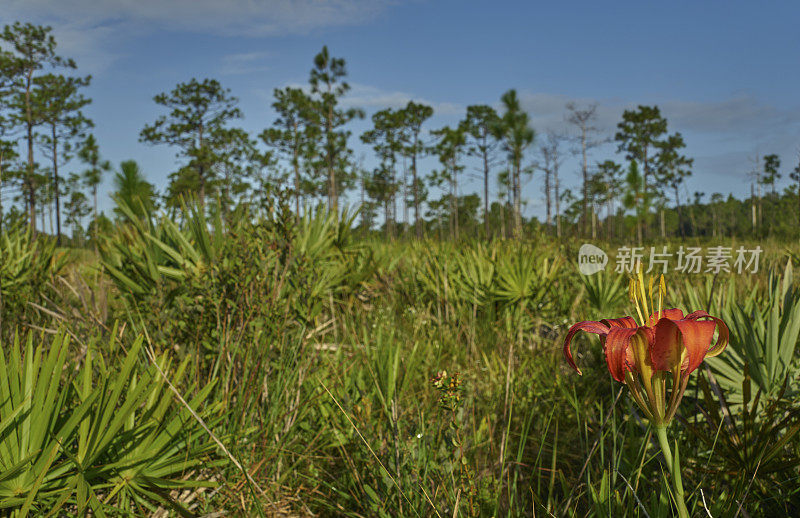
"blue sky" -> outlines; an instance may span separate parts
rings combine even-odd
[[[0,0],[0,25],[20,20],[53,25],[61,54],[75,58],[82,73],[92,73],[90,117],[94,119],[103,156],[115,163],[134,157],[159,190],[165,189],[167,175],[177,168],[173,150],[138,143],[138,132],[161,113],[151,97],[193,77],[216,77],[238,97],[246,118],[239,124],[255,135],[275,119],[270,107],[272,88],[306,82],[313,57],[325,43],[334,55],[346,58],[352,90],[346,102],[371,112],[388,106],[399,107],[411,99],[431,104],[436,112],[429,129],[459,121],[468,104],[497,104],[502,92],[516,87],[539,135],[569,129],[563,122],[566,102],[597,103],[600,136],[611,137],[623,110],[638,104],[657,104],[668,119],[670,131],[683,133],[696,166],[683,195],[696,191],[749,195],[753,156],[777,152],[783,160],[781,186],[788,185],[788,171],[797,164],[800,147],[800,41],[798,2],[679,1],[655,3],[638,1],[506,2],[347,0]],[[526,185],[527,215],[541,215],[544,206],[538,176]],[[569,159],[561,168],[562,181],[568,188],[579,185],[578,161]],[[369,151],[356,138],[368,125],[364,122],[353,125],[353,146],[370,161]],[[614,144],[593,149],[592,161],[614,157]],[[109,208],[110,178],[104,185],[102,207]],[[463,192],[478,190],[478,183],[467,181]],[[538,159],[532,148],[528,162]]]

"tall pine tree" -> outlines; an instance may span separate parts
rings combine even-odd
[[[187,82],[179,83],[171,92],[155,95],[154,102],[169,110],[168,114],[160,116],[153,124],[145,126],[140,135],[140,141],[151,144],[165,144],[178,149],[178,155],[188,160],[177,172],[173,173],[170,190],[175,196],[188,192],[197,193],[201,208],[205,208],[205,198],[213,186],[216,179],[215,165],[220,159],[217,152],[221,145],[220,139],[226,138],[223,130],[231,120],[239,118],[243,115],[237,106],[238,99],[232,95],[229,89],[223,88],[217,80],[211,79],[198,80],[194,78]]]
[[[350,155],[348,144],[350,132],[343,127],[356,118],[363,118],[364,114],[362,110],[355,108],[342,108],[340,99],[350,90],[350,86],[344,79],[347,75],[345,59],[332,57],[325,45],[315,57],[309,80],[314,101],[313,106],[317,114],[313,120],[317,123],[322,142],[322,160],[327,176],[327,193],[329,208],[338,214],[338,201],[341,191],[347,184],[347,161]]]
[[[27,165],[23,179],[23,183],[29,215],[31,231],[36,232],[36,193],[37,187],[36,166],[34,158],[35,130],[43,122],[33,103],[33,91],[35,87],[35,81],[46,69],[65,68],[77,68],[73,60],[64,58],[56,54],[56,42],[51,33],[52,27],[16,22],[14,24],[5,26],[0,37],[0,67],[10,79],[11,101],[9,105],[12,122],[16,126],[21,127],[27,147]]]
[[[57,237],[57,244],[61,243],[62,236],[61,227],[61,215],[59,166],[70,159],[73,151],[77,148],[78,141],[84,137],[87,129],[92,126],[92,122],[84,116],[82,109],[92,101],[83,96],[80,90],[90,85],[90,77],[81,78],[52,74],[47,74],[36,78],[31,103],[34,111],[39,115],[44,130],[37,136],[43,155],[50,160],[52,177],[51,188],[55,205]]]

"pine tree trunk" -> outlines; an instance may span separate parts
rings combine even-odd
[[[551,198],[550,175],[551,173],[548,165],[545,171],[545,183],[546,205],[546,224],[548,229],[552,226],[551,208]]]
[[[51,133],[53,144],[52,143],[53,163],[53,182],[55,202],[56,213],[57,245],[60,246],[62,241],[60,214],[60,194],[58,168],[58,153],[56,129],[55,125],[51,125],[52,133]]]
[[[99,225],[98,218],[98,202],[97,200],[98,186],[95,182],[92,188],[93,200],[93,212],[94,216],[93,227],[93,239],[94,251],[96,255],[98,252],[98,229]]]
[[[385,231],[388,240],[392,238],[391,224],[390,205],[390,200],[386,199],[384,203],[385,215]]]
[[[363,172],[361,172],[360,184],[361,216],[361,226],[365,233],[365,235],[368,229],[367,224],[367,216],[365,194],[365,180]]]
[[[501,200],[500,207],[500,224],[501,228],[500,229],[503,239],[507,238],[506,230],[505,205],[504,200]]]
[[[733,210],[729,210],[729,219],[730,237],[732,238],[734,237],[735,229],[735,215]]]
[[[582,132],[581,137],[582,159],[583,192],[583,232],[584,236],[588,234],[588,180],[588,173],[586,149],[586,125],[584,124],[581,128]],[[594,237],[594,226],[593,228],[593,239]]]
[[[642,219],[640,215],[637,218],[637,244],[641,246],[643,237],[642,223]]]
[[[297,166],[295,166],[295,175],[294,179],[295,189],[295,194],[296,216],[296,220],[299,221],[301,216],[300,213],[300,184],[299,171]]]
[[[487,153],[484,152],[483,156],[484,168],[484,225],[485,239],[489,239],[490,235],[489,220],[489,204],[488,200],[489,192],[489,171],[488,158]],[[549,212],[549,206],[548,209]]]
[[[679,198],[679,190],[677,184],[673,186],[675,194],[676,207],[677,209],[678,221],[679,233],[681,237],[684,237],[684,230],[682,224],[682,210]]]
[[[643,179],[642,204],[646,206],[643,208],[645,208],[641,223],[644,228],[640,231],[643,235],[647,235],[647,229],[646,227],[649,214],[649,208],[645,205],[648,201],[649,173],[649,166],[647,152],[647,148],[645,145],[643,160]]]
[[[2,198],[2,190],[3,168],[3,157],[0,151],[0,236],[2,236],[3,213]],[[2,304],[0,299],[0,314],[2,311]],[[2,329],[1,324],[3,323],[0,316],[0,330]]]
[[[199,135],[198,143],[201,156],[201,160],[198,164],[199,187],[199,200],[202,213],[205,214],[205,186],[206,182],[205,175],[205,170],[203,160],[206,158],[203,156],[204,138],[204,129],[202,124],[200,124],[198,129]]]
[[[412,162],[412,176],[413,188],[414,206],[415,228],[415,232],[417,239],[422,239],[422,229],[420,225],[419,212],[419,193],[417,179],[417,156],[416,151],[417,141],[415,135],[414,144],[414,151],[411,156]]]
[[[457,241],[459,237],[458,205],[458,193],[457,178],[457,174],[455,170],[455,165],[453,165],[453,191],[452,195],[453,205],[453,210],[454,240]]]
[[[798,228],[800,228],[800,166],[798,166],[798,182],[797,186],[798,196]],[[0,210],[0,218],[1,220],[2,213]]]
[[[712,237],[717,237],[717,216],[716,209],[715,207],[712,211]]]
[[[329,106],[328,113],[328,117],[326,121],[327,139],[328,146],[327,155],[329,182],[329,205],[332,211],[338,215],[338,200],[335,173],[333,160],[334,158],[332,138],[331,136],[332,130],[332,116],[333,106]]]
[[[509,215],[508,224],[506,231],[507,236],[510,240],[514,232],[515,217],[514,212],[514,186],[513,171],[509,180],[509,186],[506,203],[511,214]]]
[[[760,232],[763,227],[763,204],[762,199],[761,180],[759,175],[758,192],[758,203],[757,210],[758,228]]]
[[[562,234],[561,230],[560,205],[560,188],[559,181],[557,165],[554,169],[554,186],[555,190],[554,194],[555,208],[556,231],[556,235],[559,239]]]
[[[203,178],[201,172],[200,179],[199,199],[201,211],[205,214],[205,182]]]
[[[409,222],[408,201],[408,188],[407,177],[408,173],[406,165],[405,158],[404,157],[403,164],[403,198],[402,202],[403,206],[403,235],[407,236],[408,229],[410,226]]]
[[[515,236],[517,239],[521,239],[522,233],[521,210],[520,168],[521,167],[519,161],[517,161],[514,166],[513,188],[514,190],[514,207],[515,229]]]
[[[392,228],[392,237],[395,237],[397,218],[397,191],[395,190],[391,197]],[[396,175],[394,170],[392,170],[391,183],[393,187],[397,185],[396,180]]]
[[[27,157],[28,161],[27,168],[27,173],[25,182],[27,188],[30,224],[33,235],[36,236],[36,220],[35,197],[34,171],[33,134],[33,121],[30,97],[30,91],[32,84],[32,77],[33,69],[29,69],[27,74],[25,98],[26,110],[26,123]]]
[[[296,221],[300,221],[300,181],[299,158],[299,151],[295,145],[293,152],[293,160],[292,160],[294,172],[295,203],[296,209]],[[295,133],[297,132],[297,128],[295,126]]]

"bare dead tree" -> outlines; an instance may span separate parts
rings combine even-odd
[[[545,175],[545,184],[544,189],[546,198],[547,221],[549,226],[552,222],[551,209],[554,204],[555,208],[555,220],[556,236],[561,237],[560,202],[560,190],[559,169],[563,162],[564,158],[562,151],[561,144],[568,138],[564,135],[552,131],[548,131],[544,144],[540,146],[540,151],[542,158],[542,162],[538,165],[538,169],[542,170]]]
[[[545,142],[540,146],[541,162],[536,164],[536,168],[540,170],[544,173],[544,183],[543,190],[545,195],[546,207],[546,223],[549,228],[553,223],[552,209],[555,203],[556,234],[560,237],[560,222],[559,183],[558,174],[559,168],[563,161],[560,148],[561,144],[565,139],[564,135],[549,131],[546,136]]]
[[[597,109],[598,105],[594,103],[582,108],[577,106],[574,102],[569,102],[566,106],[568,113],[566,117],[567,122],[575,126],[578,130],[578,134],[577,138],[579,146],[574,152],[581,155],[582,188],[582,230],[584,235],[588,235],[589,215],[589,207],[588,203],[589,195],[589,184],[588,151],[592,148],[602,144],[606,141],[593,139],[591,136],[599,131],[593,124],[597,117]]]
[[[762,221],[762,174],[761,159],[760,155],[757,151],[754,157],[749,157],[753,167],[748,174],[752,181],[751,186],[752,214],[752,224],[754,235],[760,229]]]

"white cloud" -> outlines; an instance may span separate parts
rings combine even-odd
[[[763,102],[750,95],[739,95],[714,101],[672,100],[659,101],[645,100],[638,102],[623,102],[618,99],[574,99],[562,94],[536,93],[522,91],[519,95],[522,106],[530,113],[533,126],[539,130],[569,131],[570,127],[565,120],[567,102],[574,102],[580,107],[597,104],[597,118],[593,124],[602,132],[613,133],[622,116],[622,112],[627,109],[635,109],[638,104],[659,106],[663,116],[667,118],[669,131],[676,131],[719,136],[733,135],[750,138],[757,137],[767,130],[775,137],[774,130],[786,131],[800,125],[800,107],[784,110]],[[499,103],[495,106],[501,110]]]
[[[57,53],[62,56],[75,59],[80,71],[87,71],[91,73],[97,73],[106,69],[120,56],[116,51],[112,50],[119,38],[124,32],[116,24],[91,26],[76,22],[53,25],[53,34],[57,43]]]
[[[581,110],[593,105],[596,106],[596,118],[592,124],[598,130],[598,134],[606,136],[613,134],[615,127],[621,116],[623,109],[616,100],[599,100],[588,98],[573,98],[563,94],[533,93],[525,91],[518,92],[521,106],[529,113],[531,120],[531,125],[541,134],[552,132],[563,135],[572,135],[575,131],[575,127],[567,122],[567,104],[572,102]],[[500,113],[504,110],[498,101],[494,106]]]
[[[2,18],[10,22],[14,20],[51,25],[59,45],[60,54],[74,58],[82,69],[95,73],[104,70],[121,56],[117,50],[125,40],[148,35],[154,31],[172,30],[227,36],[247,36],[251,37],[302,34],[324,27],[359,25],[372,20],[397,0],[2,0]],[[240,55],[240,60],[226,63],[222,73],[243,74],[266,70],[265,64],[247,62],[246,55]]]
[[[461,117],[466,113],[466,107],[450,102],[436,102],[423,97],[414,95],[407,92],[391,90],[386,90],[370,85],[349,82],[350,90],[341,100],[341,106],[348,108],[363,108],[369,112],[388,108],[397,109],[405,107],[409,101],[430,106],[434,109],[434,116]],[[292,82],[283,83],[279,88],[289,87],[301,89],[307,93],[311,92],[308,83]],[[273,100],[273,89],[256,89],[256,93],[262,100]]]
[[[734,97],[711,102],[691,101],[669,101],[662,104],[662,112],[674,126],[695,131],[725,133],[735,132],[740,134],[744,131],[748,133],[777,125],[781,126],[794,124],[800,122],[800,109],[780,110],[775,106],[764,103],[749,95],[738,95]]]
[[[265,71],[270,69],[269,65],[265,64],[265,61],[271,58],[274,54],[268,51],[252,52],[232,54],[227,55],[222,58],[222,64],[219,72],[224,75],[241,75]]]
[[[390,0],[149,0],[4,0],[3,13],[6,19],[31,19],[48,23],[81,23],[87,26],[123,20],[153,24],[163,28],[227,35],[257,36],[302,33],[321,27],[349,25],[356,25],[372,19],[383,11],[391,4]]]
[[[451,116],[455,115],[460,116],[465,113],[465,107],[449,102],[435,102],[406,92],[385,90],[372,86],[355,83],[350,83],[351,89],[342,101],[343,105],[350,107],[359,107],[367,109],[402,108],[410,101],[431,106],[437,115]]]
[[[740,93],[709,101],[673,99],[642,99],[637,102],[625,102],[619,99],[574,99],[565,95],[533,92],[521,90],[519,96],[523,108],[530,113],[532,126],[542,134],[549,131],[574,135],[574,128],[565,122],[566,104],[572,100],[579,106],[597,105],[597,118],[594,125],[599,128],[599,138],[612,138],[624,110],[635,109],[637,105],[658,105],[667,119],[669,132],[679,131],[684,134],[687,145],[686,153],[694,159],[694,175],[684,187],[686,197],[696,190],[708,193],[720,191],[733,193],[737,196],[749,196],[751,180],[749,176],[755,165],[755,157],[771,153],[779,154],[783,163],[782,173],[790,169],[797,163],[800,149],[800,106],[781,108],[750,95]],[[566,185],[579,181],[579,176],[572,173],[580,169],[575,157],[570,157],[562,167]],[[620,157],[614,153],[616,146],[611,143],[592,152],[591,161]],[[496,102],[495,107],[502,111],[500,104]],[[786,177],[780,185],[786,185]]]

